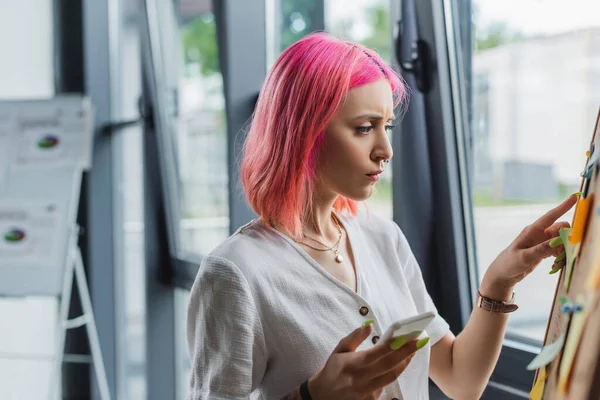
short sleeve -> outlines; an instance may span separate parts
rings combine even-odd
[[[266,349],[262,327],[257,308],[246,279],[236,265],[225,259],[208,256],[203,262],[191,291],[187,319],[187,336],[191,370],[188,400],[213,399],[247,399],[262,379],[266,366]]]
[[[423,279],[421,270],[406,238],[398,226],[395,223],[398,235],[398,254],[403,266],[406,279],[412,297],[417,309],[418,313],[429,311],[435,312],[437,315],[427,328],[427,333],[430,338],[431,345],[437,343],[449,330],[449,325],[439,314],[427,290]]]

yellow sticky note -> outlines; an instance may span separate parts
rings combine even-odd
[[[536,380],[534,384],[530,393],[530,400],[541,400],[544,392],[544,388],[547,377],[546,372],[546,367],[542,367],[539,372]]]
[[[565,394],[568,390],[571,373],[580,340],[587,318],[587,313],[585,301],[583,296],[579,296],[577,301],[583,308],[580,312],[576,312],[572,315],[567,337],[563,351],[559,372],[558,392],[561,394]]]

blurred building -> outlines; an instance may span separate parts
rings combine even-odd
[[[473,146],[474,156],[473,169],[474,185],[481,190],[487,190],[496,199],[533,200],[545,200],[555,198],[561,186],[571,190],[579,185],[579,178],[594,125],[586,123],[595,120],[600,102],[600,94],[596,89],[600,83],[600,29],[594,28],[556,35],[527,39],[476,53],[473,57]],[[561,156],[556,157],[559,148]]]

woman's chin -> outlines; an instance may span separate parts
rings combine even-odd
[[[350,193],[343,194],[343,196],[351,200],[357,201],[357,202],[369,200],[368,199],[373,195],[374,191],[374,187],[375,186],[371,185],[361,190],[354,191]]]

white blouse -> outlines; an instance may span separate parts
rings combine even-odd
[[[354,255],[357,280],[356,293],[326,271],[289,237],[255,220],[242,227],[204,259],[191,291],[187,322],[187,333],[191,372],[188,399],[281,399],[320,369],[340,340],[368,319],[374,319],[372,336],[380,336],[394,321],[428,311],[438,312],[426,290],[419,267],[406,239],[396,224],[392,221],[364,212],[355,217],[344,215],[339,216],[347,232]],[[408,367],[395,382],[387,386],[382,399],[428,400],[428,379],[430,348],[450,330],[448,324],[438,315],[421,336],[430,336],[429,344],[417,352]],[[372,338],[367,338],[356,350],[362,350],[374,346]]]

